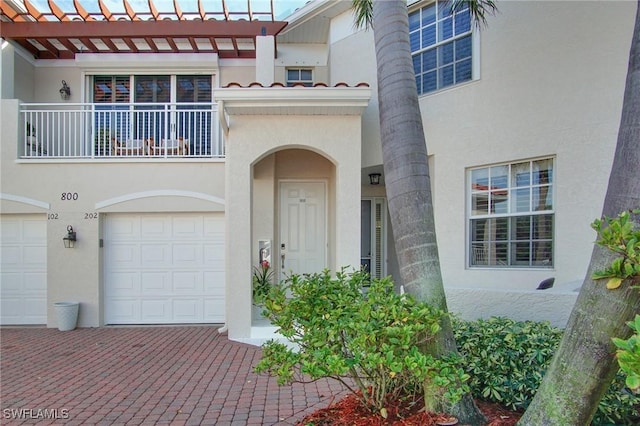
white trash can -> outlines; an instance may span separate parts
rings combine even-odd
[[[77,321],[79,308],[79,302],[55,302],[54,306],[56,313],[58,328],[61,331],[68,331],[72,330],[76,328]]]

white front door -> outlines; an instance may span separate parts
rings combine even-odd
[[[326,186],[324,182],[280,182],[280,272],[283,278],[293,272],[298,274],[320,272],[326,267]]]

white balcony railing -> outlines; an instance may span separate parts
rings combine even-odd
[[[31,159],[49,159],[126,158],[137,157],[160,158],[220,158],[224,157],[224,148],[218,125],[217,105],[210,103],[184,103],[170,104],[148,103],[99,103],[65,104],[22,103],[20,114],[21,136],[18,150],[20,158]]]

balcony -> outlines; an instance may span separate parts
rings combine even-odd
[[[38,160],[67,159],[147,159],[151,160],[199,158],[203,159],[224,158],[225,150],[219,129],[217,103],[177,103],[171,104],[149,103],[101,103],[63,104],[21,103],[19,121],[20,127],[18,153],[20,159]]]

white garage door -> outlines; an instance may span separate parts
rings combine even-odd
[[[177,214],[119,214],[107,215],[104,237],[105,293],[105,323],[111,324],[223,323],[225,319],[224,310],[224,288],[225,284],[224,261],[224,217],[222,213],[202,214],[181,213]]]
[[[46,324],[47,306],[46,282],[47,278],[47,223],[43,215],[0,215],[0,324],[5,325],[32,324]]]

